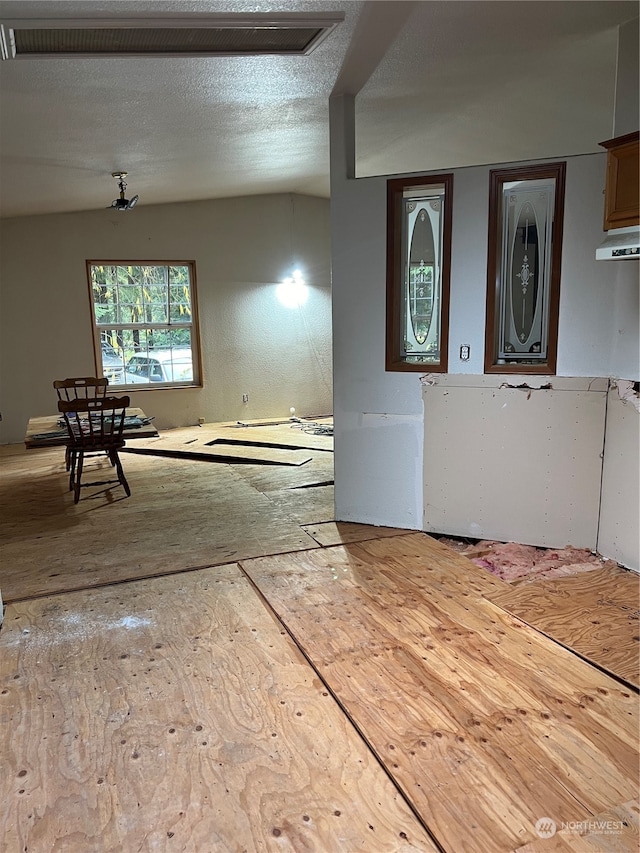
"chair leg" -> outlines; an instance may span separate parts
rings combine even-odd
[[[68,466],[67,470],[69,471],[69,489],[70,491],[74,489],[75,479],[76,475],[77,459],[77,452],[68,447],[69,455]]]
[[[125,491],[127,496],[132,495],[122,467],[117,450],[113,450],[110,454],[110,461],[116,468],[118,479]]]
[[[72,454],[71,449],[68,445],[65,450],[65,460],[66,470],[69,471],[71,467],[71,456]]]
[[[84,454],[80,451],[74,461],[74,469],[75,477],[72,473],[72,478],[74,493],[74,503],[77,504],[80,498],[81,482]]]

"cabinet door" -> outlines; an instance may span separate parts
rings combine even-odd
[[[639,205],[639,189],[640,177],[639,160],[640,156],[638,132],[601,144],[608,149],[607,158],[607,170],[605,194],[604,230],[631,226],[640,224]]]

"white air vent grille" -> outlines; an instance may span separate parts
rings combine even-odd
[[[63,20],[6,21],[0,25],[0,49],[3,59],[19,59],[70,56],[222,56],[279,54],[308,55],[344,17],[340,12],[320,19],[299,15],[288,15],[276,19],[272,16],[246,15],[189,19]]]

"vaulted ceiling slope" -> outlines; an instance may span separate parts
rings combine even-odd
[[[592,152],[612,134],[618,25],[638,16],[638,3],[625,0],[514,0],[461,0],[296,2],[217,2],[165,0],[139,2],[88,0],[8,0],[0,3],[0,24],[17,19],[196,17],[257,13],[343,13],[344,19],[309,56],[197,57],[69,57],[11,60],[0,62],[0,217],[106,208],[117,193],[112,171],[128,171],[129,192],[140,195],[141,205],[279,192],[329,195],[328,101],[332,93],[356,94],[358,175],[387,174]]]

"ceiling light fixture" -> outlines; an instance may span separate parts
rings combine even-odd
[[[305,304],[309,296],[309,292],[301,271],[297,269],[293,271],[292,275],[284,279],[276,288],[276,294],[281,304],[288,308],[298,308]]]
[[[120,196],[111,203],[110,208],[114,208],[117,210],[129,210],[136,206],[139,199],[138,195],[133,196],[130,200],[125,197],[125,192],[127,185],[124,179],[126,178],[128,173],[119,171],[120,172],[113,172],[111,177],[118,179],[118,184],[120,191]]]

